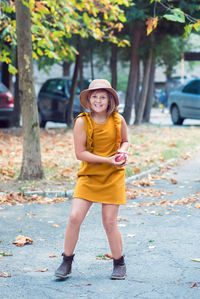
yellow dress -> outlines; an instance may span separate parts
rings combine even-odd
[[[103,163],[99,164],[82,161],[77,177],[77,183],[75,188],[73,197],[85,199],[89,201],[110,204],[122,205],[126,204],[125,187],[125,167],[119,168],[107,163]],[[84,126],[87,136],[87,144],[86,146],[87,150],[94,154],[106,157],[114,155],[120,147],[121,139],[121,117],[118,112],[116,112],[108,117],[105,123],[96,123],[93,119],[90,113],[85,112],[78,115],[78,117],[83,117],[84,121]]]

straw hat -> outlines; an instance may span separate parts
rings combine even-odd
[[[88,93],[93,90],[104,89],[110,92],[114,97],[116,105],[117,107],[119,104],[119,99],[116,91],[112,88],[110,82],[104,79],[96,79],[92,81],[89,86],[88,89],[84,90],[81,92],[79,97],[81,105],[85,108],[88,109],[88,100],[87,102],[88,97]]]

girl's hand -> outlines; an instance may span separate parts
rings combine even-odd
[[[118,150],[117,153],[116,161],[117,159],[119,161],[120,160],[124,163],[122,164],[123,166],[127,165],[128,159],[128,152],[126,151]]]
[[[126,165],[126,161],[127,161],[126,155],[123,155],[125,156],[121,158],[123,159],[118,158],[120,157],[122,153],[120,153],[122,152],[118,153],[112,156],[107,158],[107,161],[108,163],[113,165],[114,166],[118,167],[122,167]]]

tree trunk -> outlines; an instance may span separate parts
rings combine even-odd
[[[84,70],[83,65],[83,49],[84,51],[82,44],[81,46],[81,42],[80,41],[80,45],[79,58],[80,59],[79,66],[79,72],[80,86],[79,84],[80,91],[83,91],[84,89],[84,79],[83,68]],[[80,103],[80,109],[83,113],[84,109],[83,106]]]
[[[140,59],[138,51],[139,51],[139,47],[143,30],[143,25],[139,24],[134,25],[132,37],[131,55],[130,68],[128,82],[126,95],[125,104],[123,115],[128,125],[130,123],[132,111],[132,107],[135,100],[136,100],[137,90],[139,86],[138,82],[139,80],[139,65]]]
[[[78,75],[79,70],[80,66],[80,55],[78,54],[77,53],[76,58],[75,67],[73,76],[72,80],[72,84],[70,92],[70,101],[68,107],[67,113],[66,122],[69,127],[73,127],[73,111],[74,99],[76,94],[76,90]]]
[[[150,72],[149,84],[148,91],[147,99],[144,111],[143,120],[143,122],[149,122],[150,120],[150,115],[152,106],[154,90],[154,85],[155,69],[155,58],[152,59],[152,60]]]
[[[152,61],[152,57],[153,57],[152,51],[150,51],[149,54],[149,56],[144,68],[144,75],[142,87],[142,90],[139,98],[138,107],[137,112],[136,110],[135,120],[134,124],[136,125],[140,125],[142,121],[144,112],[144,110],[147,98],[149,83],[150,73]]]
[[[70,70],[71,62],[68,62],[64,61],[63,64],[63,76],[69,77],[70,75]]]
[[[34,88],[33,71],[32,48],[31,23],[29,4],[28,0],[21,1],[22,0],[15,0],[16,10],[16,30],[17,34],[18,54],[18,62],[19,84],[19,92],[22,112],[23,134],[23,157],[21,170],[20,179],[27,180],[38,179],[43,177],[43,172],[41,164],[40,139],[40,134],[38,120],[38,113],[35,90]],[[25,1],[27,5],[22,4]]]
[[[118,49],[117,45],[112,43],[111,46],[111,55],[110,60],[111,76],[111,84],[112,86],[116,91],[117,87],[117,59]]]
[[[93,57],[93,49],[91,45],[90,52],[90,60],[91,74],[91,79],[94,80],[94,72]]]
[[[20,104],[19,89],[19,76],[17,72],[15,79],[16,77],[16,79],[14,87],[14,109],[12,118],[12,122],[11,125],[15,127],[19,127],[20,125],[20,120],[21,108]],[[18,70],[17,53],[17,46],[16,49],[16,67]]]

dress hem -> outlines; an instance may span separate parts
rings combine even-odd
[[[78,198],[89,201],[90,202],[99,203],[103,204],[118,205],[126,205],[126,200],[125,203],[121,203],[113,202],[115,203],[111,202],[105,201],[104,202],[95,200],[88,199],[82,196],[74,196],[71,198]]]

